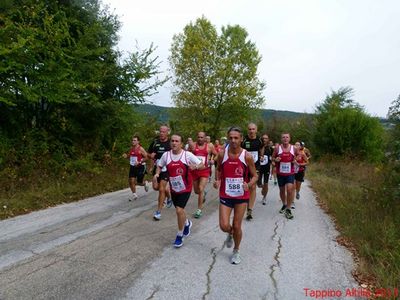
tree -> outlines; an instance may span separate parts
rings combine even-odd
[[[89,151],[94,152],[112,148],[116,139],[126,133],[136,121],[131,104],[144,102],[147,97],[155,93],[166,79],[158,79],[159,70],[158,57],[154,57],[155,48],[151,45],[148,49],[134,51],[122,62],[122,55],[114,47],[117,43],[120,24],[116,16],[110,13],[107,8],[102,8],[99,0],[65,0],[47,1],[25,0],[9,0],[0,4],[0,140],[4,139],[10,147],[20,148],[14,153],[23,153],[26,147],[19,142],[25,137],[34,140],[29,145],[41,144],[46,151],[38,151],[38,157],[57,151],[78,155]]]
[[[388,118],[393,121],[399,123],[400,121],[400,95],[399,95],[396,100],[394,100],[389,108],[388,113]]]
[[[223,27],[219,36],[216,29],[205,17],[197,19],[195,23],[188,24],[180,34],[174,36],[171,49],[170,62],[173,73],[175,88],[173,99],[177,108],[175,118],[181,128],[194,135],[193,129],[204,130],[214,137],[219,135],[220,131],[233,124],[243,124],[253,116],[256,109],[261,107],[265,101],[262,92],[266,84],[258,79],[257,69],[261,59],[255,44],[249,40],[247,30],[237,25]]]
[[[396,100],[394,100],[389,108],[388,113],[388,119],[394,123],[394,127],[390,130],[390,140],[388,144],[388,149],[389,151],[395,159],[400,160],[400,95],[399,95]]]
[[[337,91],[333,91],[326,98],[324,102],[317,106],[315,121],[315,128],[313,141],[317,151],[321,154],[329,153],[337,155],[348,155],[374,161],[378,161],[383,158],[383,154],[382,141],[384,132],[379,120],[370,116],[364,112],[363,108],[352,100],[353,90],[350,87],[342,88]]]

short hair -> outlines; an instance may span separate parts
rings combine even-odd
[[[140,137],[137,135],[133,135],[132,138],[132,139],[136,138],[139,142],[140,141]]]
[[[238,132],[239,132],[241,136],[243,135],[242,132],[243,131],[239,128],[241,127],[233,126],[229,128],[227,132],[227,135],[229,135],[229,133],[233,131]]]
[[[180,139],[181,144],[183,140],[182,138],[182,135],[178,133],[175,133],[171,135],[171,140],[173,136],[178,136]]]

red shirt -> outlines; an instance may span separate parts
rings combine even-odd
[[[195,147],[195,148],[192,152],[195,156],[201,160],[206,168],[201,170],[192,170],[193,179],[196,180],[200,177],[204,177],[208,178],[210,175],[210,169],[206,166],[208,166],[208,144],[206,143],[204,144],[204,148],[200,149],[196,142]]]
[[[305,163],[306,161],[304,157],[305,155],[304,150],[299,150],[299,153],[296,158],[296,161],[301,164]],[[297,166],[297,169],[295,166],[295,171],[298,171],[294,173],[305,171],[303,170],[305,170],[305,166]]]
[[[167,171],[169,175],[169,181],[172,193],[179,194],[191,192],[192,188],[192,179],[190,171],[189,172],[188,162],[186,158],[186,151],[182,151],[182,153],[180,157],[177,161],[173,161],[172,158],[171,151],[168,151],[167,163],[166,168],[167,166]]]
[[[224,157],[221,166],[221,173],[220,198],[237,199],[244,200],[248,200],[250,196],[249,190],[245,191],[243,188],[243,182],[249,182],[249,169],[246,162],[245,157],[247,151],[243,149],[238,158],[234,159],[230,157],[228,153],[229,147],[225,147]]]
[[[293,159],[294,161],[295,153],[294,146],[292,145],[289,146],[289,151],[285,152],[282,145],[279,145],[278,150],[278,152],[277,156],[281,158],[280,162],[277,162],[276,165],[277,174],[283,176],[287,176],[294,175],[295,173]]]
[[[143,157],[140,151],[140,146],[139,144],[136,148],[132,147],[129,152],[130,162],[130,164],[131,166],[135,166],[137,162],[141,162]]]

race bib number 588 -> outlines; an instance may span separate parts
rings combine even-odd
[[[225,183],[225,192],[228,196],[235,197],[239,197],[244,195],[243,182],[243,178],[226,178]]]

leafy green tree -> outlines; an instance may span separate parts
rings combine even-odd
[[[214,137],[218,136],[225,128],[233,124],[245,124],[265,102],[262,92],[266,84],[258,79],[257,69],[261,59],[255,44],[249,40],[247,31],[239,25],[222,27],[221,34],[218,34],[217,30],[205,17],[197,19],[195,23],[188,24],[180,34],[174,36],[171,51],[170,62],[173,73],[175,88],[173,99],[177,108],[175,118],[183,131],[204,130]]]
[[[155,48],[151,45],[148,49],[142,50],[137,49],[122,61],[121,54],[114,47],[118,41],[117,33],[120,27],[117,17],[101,6],[98,0],[39,1],[33,0],[9,0],[0,4],[0,134],[11,148],[9,152],[16,153],[13,161],[21,161],[28,151],[30,157],[35,156],[44,158],[51,153],[60,152],[62,156],[83,155],[87,152],[99,152],[114,147],[116,141],[138,123],[131,104],[144,102],[147,97],[155,93],[158,87],[168,79],[159,79],[158,58],[153,56]],[[20,142],[31,138],[33,141]]]
[[[384,133],[383,128],[377,118],[374,118],[365,113],[362,107],[351,99],[354,91],[348,87],[334,91],[326,97],[325,101],[317,106],[315,119],[314,144],[318,153],[323,154],[327,153],[339,155],[348,155],[377,162],[383,158],[383,153],[382,142]]]
[[[393,103],[392,101],[390,108],[389,106],[388,117],[389,119],[395,122],[400,122],[400,94],[395,101],[394,99]]]

